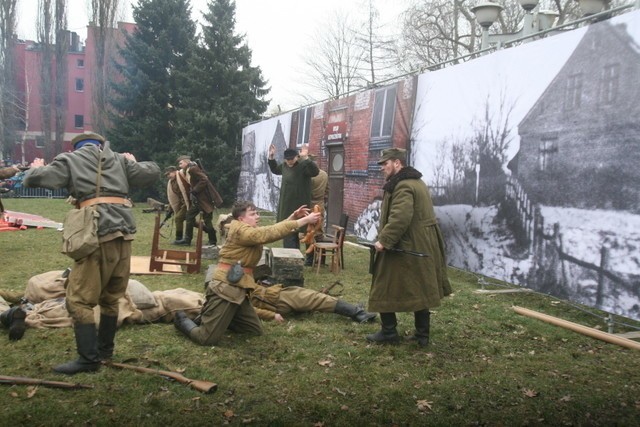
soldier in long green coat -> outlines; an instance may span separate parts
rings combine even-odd
[[[379,343],[397,343],[400,339],[397,330],[396,312],[414,312],[416,332],[410,338],[416,340],[420,346],[426,346],[429,340],[430,310],[440,305],[440,300],[451,293],[451,287],[447,275],[444,242],[437,222],[428,188],[421,178],[422,174],[412,167],[406,165],[406,150],[394,148],[384,150],[378,162],[386,180],[380,218],[379,232],[375,247],[377,252],[368,307],[370,311],[381,312],[382,329],[376,333],[368,335],[367,340]],[[388,251],[392,248],[428,254],[428,257],[421,257],[398,251]]]

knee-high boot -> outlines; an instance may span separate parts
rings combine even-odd
[[[410,340],[415,340],[419,346],[424,347],[428,346],[429,340],[430,318],[430,312],[428,309],[426,309],[415,312],[414,313],[415,334],[406,338]]]
[[[97,336],[95,324],[76,324],[74,328],[77,350],[79,356],[77,360],[71,361],[57,366],[53,368],[54,371],[60,373],[68,375],[73,375],[80,372],[88,372],[97,371],[100,366],[100,360],[98,356],[97,343]]]
[[[359,323],[363,323],[374,320],[377,314],[373,313],[369,313],[364,310],[361,306],[353,305],[345,302],[339,299],[334,310],[336,314],[342,315],[350,318],[354,321]]]
[[[198,326],[197,324],[188,317],[184,311],[176,311],[174,317],[174,326],[181,332],[190,338],[190,334],[191,330]]]
[[[400,337],[397,332],[396,328],[397,324],[396,313],[380,313],[381,321],[381,330],[375,333],[366,336],[367,341],[378,343],[389,343],[394,344],[400,342]]]
[[[107,361],[112,358],[114,350],[114,340],[117,328],[117,316],[110,316],[101,314],[100,318],[100,322],[98,330],[98,355],[100,360]]]

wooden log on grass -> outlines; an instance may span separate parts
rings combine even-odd
[[[563,327],[570,330],[610,343],[615,344],[632,349],[640,350],[640,343],[632,340],[611,334],[592,328],[581,325],[552,316],[517,306],[513,306],[514,311],[519,314],[541,320],[554,325]]]

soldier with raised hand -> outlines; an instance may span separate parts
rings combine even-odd
[[[306,206],[299,207],[286,219],[270,226],[259,227],[260,216],[255,205],[247,201],[235,202],[232,208],[233,220],[229,225],[225,242],[220,251],[218,264],[211,280],[208,284],[205,293],[206,300],[199,315],[199,325],[189,319],[183,311],[176,312],[174,320],[175,327],[193,341],[201,345],[216,345],[227,330],[250,333],[256,335],[262,334],[262,325],[247,295],[258,286],[253,278],[253,270],[261,259],[264,245],[281,239],[292,230],[319,221],[320,213],[310,213]]]
[[[74,151],[57,155],[49,165],[45,165],[43,159],[35,159],[23,182],[26,187],[38,187],[52,189],[66,188],[75,201],[77,208],[95,205],[98,215],[98,229],[99,247],[84,258],[76,260],[69,275],[66,296],[67,309],[73,320],[78,359],[55,367],[55,372],[71,375],[78,373],[98,370],[101,361],[112,358],[119,308],[118,301],[125,293],[130,274],[131,244],[136,228],[131,202],[128,197],[130,187],[149,186],[159,179],[161,174],[158,165],[153,162],[137,162],[135,156],[129,153],[114,153],[103,136],[92,132],[86,132],[72,139]],[[100,305],[100,324],[96,331],[93,309],[96,305]],[[96,186],[99,168],[101,162],[100,194],[96,196]]]

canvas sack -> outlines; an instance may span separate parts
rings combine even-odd
[[[77,261],[91,254],[99,247],[98,230],[98,220],[99,214],[93,205],[77,209],[73,209],[67,213],[63,223],[62,248],[62,253]]]

